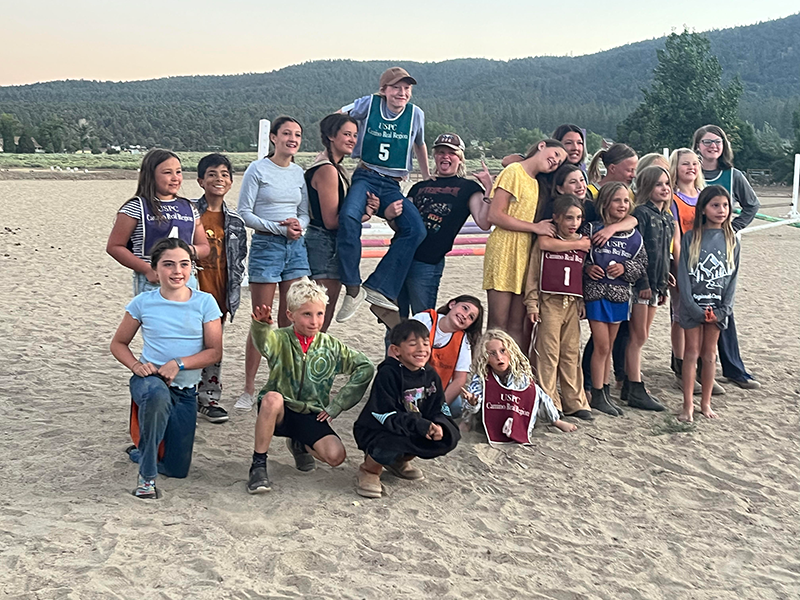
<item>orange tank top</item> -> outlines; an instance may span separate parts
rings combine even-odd
[[[673,195],[673,199],[678,210],[678,221],[682,235],[693,229],[695,214],[695,207],[691,206],[681,199],[678,194],[674,193]]]
[[[435,348],[434,343],[439,315],[434,309],[423,311],[431,317],[432,321],[430,332],[431,357],[429,363],[436,371],[445,387],[449,384],[453,377],[457,363],[465,331],[457,331],[452,334],[451,338],[447,344],[440,348]]]

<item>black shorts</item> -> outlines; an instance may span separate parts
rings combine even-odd
[[[324,437],[330,435],[338,436],[327,421],[317,421],[317,413],[300,414],[284,406],[284,416],[283,420],[280,424],[276,424],[274,435],[280,437],[287,437],[298,441],[309,447],[313,447],[315,443]]]

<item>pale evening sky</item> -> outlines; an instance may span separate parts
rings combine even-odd
[[[34,2],[5,2],[2,10],[4,51],[0,69],[0,86],[66,79],[130,80],[179,75],[263,72],[302,62],[320,59],[347,58],[356,60],[387,59],[432,62],[465,57],[505,59],[544,55],[588,54],[637,41],[663,36],[685,25],[697,31],[726,28],[785,17],[797,12],[797,0],[737,0],[709,2],[678,0],[667,2],[604,2],[577,0],[572,2],[486,1],[431,2],[427,0],[406,0],[402,2],[296,0],[288,2],[237,0],[218,2],[195,0],[120,2],[104,0],[38,0]]]

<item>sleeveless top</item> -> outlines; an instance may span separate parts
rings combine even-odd
[[[384,117],[381,108],[382,98],[378,95],[373,95],[366,119],[364,135],[361,150],[361,159],[365,164],[391,169],[407,169],[408,161],[413,148],[411,137],[413,121],[413,104],[408,102],[403,111],[393,119]]]
[[[683,200],[679,194],[673,192],[673,200],[678,211],[678,215],[674,215],[677,219],[681,234],[683,235],[692,230],[695,216],[695,206],[691,206]]]
[[[161,204],[161,218],[150,211],[148,204],[143,198],[138,197],[141,209],[141,222],[143,226],[142,252],[144,258],[149,258],[152,247],[163,238],[178,238],[191,245],[193,241],[195,226],[195,218],[190,201],[184,198],[178,198],[173,202]]]
[[[329,231],[325,225],[322,216],[319,199],[319,193],[311,184],[314,175],[319,167],[326,165],[331,165],[335,167],[331,161],[326,158],[321,158],[309,166],[304,175],[308,193],[310,217],[309,224],[325,230]],[[337,214],[341,207],[350,185],[350,181],[337,168],[338,177],[338,199]]]
[[[611,237],[602,247],[592,246],[591,255],[593,264],[600,266],[605,272],[611,264],[627,261],[639,255],[640,252],[644,252],[643,239],[637,228],[626,232],[620,232]],[[628,286],[631,285],[620,277],[612,279],[605,276],[597,282],[613,285]],[[589,223],[590,229],[589,236],[591,237],[605,226],[600,222]]]
[[[431,356],[428,363],[435,369],[439,376],[445,388],[453,378],[465,332],[463,331],[455,331],[446,345],[440,348],[435,348],[434,343],[439,315],[434,309],[429,309],[424,312],[430,316],[432,321],[429,336],[431,348]]]
[[[540,283],[540,291],[546,293],[576,296],[583,296],[583,264],[587,252],[579,250],[572,250],[564,252],[553,252],[541,250]]]
[[[538,392],[536,386],[531,383],[525,390],[519,391],[505,386],[499,381],[493,372],[489,370],[484,379],[484,390],[482,406],[482,417],[489,444],[507,444],[511,443],[532,444],[530,437],[536,420],[536,403]]]
[[[732,180],[732,169],[722,169],[716,178],[712,179],[706,178],[706,186],[717,185],[721,186],[727,190],[729,194],[733,197]]]

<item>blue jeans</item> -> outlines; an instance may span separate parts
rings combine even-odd
[[[351,186],[340,210],[337,244],[339,257],[341,282],[347,286],[355,286],[361,283],[360,273],[362,218],[366,211],[367,191],[375,194],[380,200],[378,215],[382,217],[390,203],[403,199],[403,212],[395,221],[398,231],[386,255],[382,258],[373,274],[364,283],[365,287],[379,292],[391,300],[397,300],[417,248],[426,236],[425,226],[418,211],[411,202],[403,196],[398,182],[368,169],[358,168],[353,173]]]
[[[753,378],[746,370],[740,355],[738,340],[733,313],[728,316],[727,328],[720,331],[718,343],[718,351],[723,374],[727,378],[738,381],[745,381]]]
[[[152,375],[143,378],[133,374],[130,380],[130,390],[132,397],[138,408],[139,431],[140,437],[138,445],[139,455],[139,474],[146,479],[154,479],[157,473],[171,477],[183,478],[187,475],[191,462],[197,415],[197,399],[195,387],[181,389],[168,386],[160,377]],[[165,446],[162,460],[158,462],[158,447],[163,440]]]
[[[400,318],[405,318],[428,309],[435,309],[439,286],[445,264],[444,257],[438,264],[430,264],[414,260],[411,264],[397,300]]]

